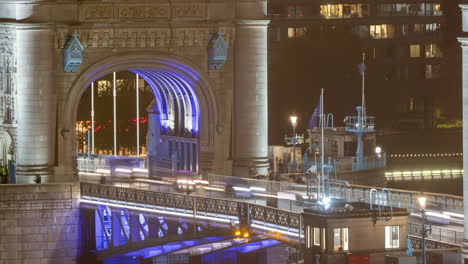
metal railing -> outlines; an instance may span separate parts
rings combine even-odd
[[[438,227],[432,226],[431,232],[427,234],[427,238],[436,241],[449,244],[461,246],[464,238],[464,233],[459,231]],[[421,236],[422,232],[422,224],[409,222],[407,226],[407,231],[408,235],[417,236],[417,237]]]
[[[299,192],[305,194],[306,192],[307,185],[291,183],[252,179],[210,174],[205,177],[210,183],[223,182],[238,182],[250,186],[262,187],[266,189],[266,192],[274,194],[278,192]],[[374,187],[350,184],[349,188],[343,189],[341,185],[331,183],[330,192],[332,197],[341,198],[351,202],[370,202],[369,195],[369,190],[375,188],[380,193],[384,187]],[[463,197],[454,195],[433,193],[424,193],[427,198],[427,203],[429,208],[463,213]],[[417,203],[417,198],[421,192],[397,189],[389,189],[392,193],[393,206],[406,209],[410,212],[414,212],[419,211],[419,206]]]
[[[77,153],[77,165],[79,171],[88,172],[95,172],[99,169],[112,170],[112,167],[119,166],[125,166],[133,168],[145,168],[145,162],[146,158],[142,157],[123,156],[103,155],[99,154]],[[125,163],[118,161],[122,161],[125,160]]]
[[[250,216],[254,225],[281,230],[289,232],[298,233],[297,227],[302,225],[300,215],[304,208],[310,206],[307,200],[297,201],[288,199],[257,197],[239,197],[235,193],[225,192],[220,192],[221,196],[218,198],[212,198],[197,196],[188,196],[183,194],[184,190],[177,189],[174,185],[168,185],[152,184],[130,181],[126,182],[121,179],[114,181],[107,179],[105,184],[112,184],[113,186],[81,182],[82,186],[102,186],[106,191],[94,190],[92,197],[111,199],[115,197],[115,201],[122,201],[139,204],[143,207],[146,202],[152,200],[141,200],[148,195],[147,192],[152,193],[157,193],[159,198],[159,202],[158,206],[163,206],[162,210],[168,210],[166,206],[177,208],[172,210],[174,212],[181,210],[186,213],[193,213],[192,207],[182,207],[172,204],[177,199],[168,197],[192,197],[203,202],[198,204],[203,215],[206,216],[216,217],[217,212],[225,213],[226,204],[221,205],[209,201],[230,201],[235,204],[240,203],[250,205]],[[433,240],[456,245],[460,245],[463,240],[463,232],[448,229],[439,227],[432,227],[432,234],[428,237]],[[341,197],[346,196],[348,201],[369,201],[369,192],[359,187],[353,186],[347,189],[347,194],[343,195],[343,188],[334,185],[331,189],[331,195],[335,197]],[[411,202],[416,198],[419,193],[413,192],[407,193],[405,190],[403,194],[392,189],[392,195],[393,205],[399,207],[405,206],[415,211],[419,210],[418,206]],[[421,224],[413,223],[408,223],[408,234],[414,236],[420,236]],[[116,190],[134,190],[130,192],[121,192],[118,200],[114,191],[114,196],[108,196],[107,192],[110,188],[116,188]],[[202,204],[212,204],[210,208],[222,206],[221,210],[205,210]],[[404,200],[405,195],[414,195],[414,199]],[[86,190],[82,187],[83,195],[89,194],[92,190]],[[383,205],[386,206],[384,197],[378,197],[383,201]],[[136,201],[137,190],[140,200]],[[135,193],[128,198],[124,195]],[[165,204],[161,201],[173,201]],[[379,190],[377,196],[383,191]],[[292,183],[292,187],[298,187]],[[284,182],[282,187],[287,184]]]
[[[380,153],[382,154],[378,154],[370,156],[366,156],[364,157],[362,167],[358,168],[356,160],[356,157],[353,157],[352,169],[353,171],[360,170],[376,169],[380,168],[384,168],[386,165],[386,158],[385,153]]]
[[[162,213],[173,213],[183,216],[210,219],[227,222],[235,221],[239,222],[243,216],[244,212],[248,212],[249,216],[248,219],[252,220],[252,227],[260,229],[273,230],[284,233],[288,235],[299,236],[302,222],[301,214],[289,211],[253,204],[246,202],[196,196],[127,188],[114,186],[81,182],[81,200],[99,203],[106,203],[117,206],[135,207],[135,209],[142,208],[146,210],[158,210]]]
[[[97,184],[98,183],[110,185],[123,188],[127,188],[161,192],[170,193],[187,194],[187,189],[183,188],[179,188],[174,184],[159,184],[157,182],[136,181],[130,178],[113,178],[108,176],[104,176],[100,178],[84,176],[80,176],[80,181],[84,182]],[[304,207],[308,205],[308,201],[297,201],[289,199],[251,195],[250,196],[240,195],[237,193],[226,191],[222,191],[217,194],[209,193],[210,197],[250,203],[285,210],[296,212],[302,212]],[[192,191],[195,195],[203,197],[203,195]],[[104,178],[104,181],[99,180]]]

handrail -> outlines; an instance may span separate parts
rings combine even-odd
[[[386,218],[386,221],[390,220],[393,216],[393,207],[392,194],[390,190],[391,189],[385,188],[383,188],[382,191],[382,199],[383,201],[385,195],[386,198],[386,199],[390,204],[390,208],[391,214],[390,218]],[[387,196],[386,197],[385,194],[385,192],[387,192]]]
[[[90,183],[81,182],[81,195],[86,200],[94,200],[101,202],[107,201],[113,203],[118,206],[123,204],[120,202],[139,208],[148,208],[148,206],[152,206],[165,208],[164,211],[172,209],[174,213],[178,213],[182,210],[186,216],[201,217],[214,217],[220,219],[242,221],[241,212],[240,208],[246,207],[252,223],[260,228],[269,230],[273,229],[278,232],[282,232],[288,235],[301,236],[301,229],[302,217],[300,213],[294,212],[246,202],[231,200],[198,196],[153,191]]]
[[[379,198],[377,190],[375,188],[371,188],[373,189],[369,190],[369,199],[370,211],[373,211],[373,198],[372,194],[375,193],[375,195],[377,202],[379,213],[379,220],[381,217],[381,209],[382,211],[381,205],[380,198]]]

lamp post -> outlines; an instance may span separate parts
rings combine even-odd
[[[292,164],[291,168],[293,173],[297,172],[296,171],[297,166],[296,155],[296,141],[297,139],[296,134],[297,116],[295,115],[290,116],[290,118],[293,129],[293,140],[292,138],[293,144],[293,157]]]
[[[418,198],[418,199],[422,213],[422,246],[421,244],[422,250],[422,264],[426,264],[426,236],[425,217],[426,198],[427,199],[421,192],[421,194]]]

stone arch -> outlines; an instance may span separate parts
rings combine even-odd
[[[215,141],[216,127],[218,123],[218,106],[215,94],[207,78],[203,73],[202,69],[194,63],[186,59],[171,54],[158,52],[138,52],[132,53],[118,54],[101,60],[82,70],[73,83],[67,94],[63,103],[63,115],[59,124],[59,151],[62,155],[59,155],[59,167],[62,167],[61,173],[72,175],[76,173],[75,125],[79,102],[82,95],[90,84],[101,77],[114,72],[129,70],[155,70],[179,76],[183,81],[192,86],[195,94],[198,100],[200,111],[199,136],[200,162],[205,161],[207,165],[200,164],[201,169],[208,169],[212,161],[209,160],[213,155]],[[208,159],[203,159],[204,155]]]

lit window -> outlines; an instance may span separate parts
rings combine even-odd
[[[391,25],[383,24],[381,25],[370,25],[370,34],[371,38],[376,39],[380,39],[393,38],[395,33],[395,29],[394,25]]]
[[[342,13],[343,5],[340,4],[336,5],[327,4],[329,5],[321,5],[321,15],[326,18],[342,18],[343,16],[343,11]]]
[[[320,13],[323,17],[327,19],[344,18],[359,18],[363,17],[368,16],[368,5],[364,4],[330,4],[326,5],[320,5]]]
[[[348,242],[348,228],[335,228],[334,231],[334,251],[348,251],[349,247]]]
[[[399,241],[400,237],[399,230],[399,226],[385,226],[385,248],[399,248]]]
[[[415,45],[410,45],[410,58],[417,58],[421,56],[420,51],[420,45],[418,44],[413,44]]]
[[[288,28],[288,38],[294,38],[295,36],[295,28]]]
[[[111,91],[112,91],[112,82],[108,80],[101,80],[97,81],[97,86],[98,96],[102,96],[105,95]]]
[[[305,36],[307,32],[307,28],[305,27],[299,27],[295,29],[296,31],[296,37],[303,37]]]
[[[306,248],[310,248],[311,246],[311,229],[309,225],[307,225],[306,230]]]
[[[440,23],[432,23],[430,24],[426,24],[425,27],[426,32],[431,32],[438,31],[440,28]]]
[[[433,15],[436,16],[440,16],[442,15],[442,11],[441,6],[440,4],[434,4],[433,7],[433,11],[434,11]]]
[[[322,246],[322,250],[325,251],[326,249],[326,228],[322,228],[322,242],[323,240]]]
[[[306,35],[307,31],[307,27],[298,27],[296,28],[288,28],[288,38],[303,37]]]
[[[314,228],[313,244],[315,246],[320,246],[320,228]]]
[[[425,56],[428,58],[441,57],[442,55],[442,54],[438,45],[439,44],[428,44],[426,45],[425,46]]]

